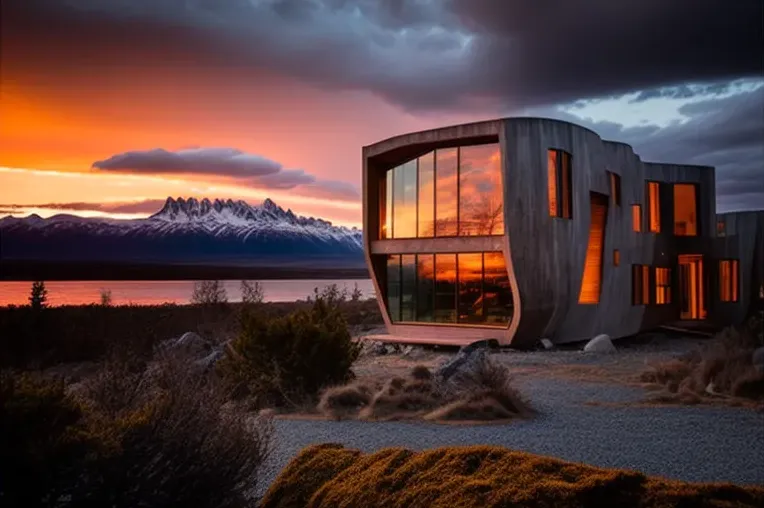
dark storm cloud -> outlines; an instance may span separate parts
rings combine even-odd
[[[240,185],[250,185],[257,188],[283,190],[298,188],[316,190],[316,196],[339,199],[357,199],[361,196],[356,186],[347,183],[329,180],[321,180],[301,169],[283,169],[282,164],[256,154],[249,154],[233,148],[212,148],[195,147],[171,151],[160,148],[141,151],[131,151],[115,155],[92,164],[93,168],[103,171],[128,173],[165,175],[169,174],[221,176],[232,178]]]
[[[194,173],[215,174],[239,178],[254,177],[278,173],[281,169],[281,164],[258,155],[247,154],[239,150],[228,148],[195,148],[170,151],[159,148],[145,151],[131,151],[115,155],[104,160],[93,162],[93,168],[109,171],[124,171],[134,173],[156,173],[167,174],[176,173],[189,174]]]
[[[263,2],[194,0],[69,0],[4,0],[3,9],[4,56],[19,62],[28,54],[49,59],[51,76],[66,66],[108,72],[158,65],[210,69],[264,69],[335,89],[366,89],[409,109],[467,108],[478,98],[498,108],[550,104],[638,90],[656,89],[691,82],[714,82],[762,74],[761,48],[764,41],[761,22],[764,2],[760,0],[585,0],[574,2],[511,0],[280,0]]]
[[[587,126],[604,138],[629,143],[643,160],[715,166],[716,170],[716,187],[718,211],[764,209],[764,86],[755,90],[723,98],[716,98],[688,104],[680,108],[680,113],[688,117],[684,123],[674,124],[663,128],[653,125],[627,128],[614,122],[593,122],[553,109],[538,109],[531,113],[570,121]]]

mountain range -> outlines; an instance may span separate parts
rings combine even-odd
[[[1,262],[70,263],[86,263],[225,266],[258,267],[305,267],[355,269],[364,267],[361,229],[337,226],[318,218],[298,216],[267,198],[261,205],[253,206],[243,201],[223,200],[168,198],[160,211],[145,219],[125,220],[83,217],[61,214],[44,219],[34,214],[24,218],[6,217],[0,220],[0,258]]]

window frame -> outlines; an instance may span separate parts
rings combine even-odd
[[[562,149],[554,148],[547,148],[547,195],[549,216],[554,218],[569,219],[573,219],[573,211],[572,154]],[[551,165],[551,154],[555,154],[554,161],[554,166]],[[554,192],[555,202],[553,208],[551,198]]]
[[[653,275],[654,285],[654,305],[668,305],[672,303],[672,271],[670,267],[654,267]]]

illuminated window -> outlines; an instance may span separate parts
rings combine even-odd
[[[390,171],[385,174],[380,183],[379,191],[380,213],[380,239],[392,238],[392,198],[393,172]]]
[[[645,305],[649,304],[650,287],[649,266],[645,265],[632,265],[632,305]]]
[[[591,217],[587,250],[578,303],[583,304],[599,304],[601,285],[602,269],[604,242],[605,228],[607,213],[607,196],[591,192]]]
[[[726,226],[725,221],[721,219],[717,221],[717,235],[718,237],[722,237],[726,236]]]
[[[739,278],[738,267],[738,260],[719,260],[719,293],[720,301],[725,302],[738,302],[738,282]]]
[[[572,218],[572,190],[571,155],[565,151],[553,149],[549,149],[547,162],[549,214],[553,217],[567,218],[568,219]]]
[[[660,212],[660,192],[659,194],[660,187],[658,182],[647,182],[648,216],[648,231],[652,233],[660,233],[661,229]]]
[[[673,184],[674,204],[674,234],[678,236],[696,236],[698,227],[697,224],[697,215],[696,184]]]
[[[418,213],[418,238],[430,238],[434,236],[435,222],[434,216],[435,210],[435,182],[434,178],[435,152],[431,152],[427,154],[419,157],[418,170],[418,203],[417,207]]]
[[[481,145],[465,146],[459,148],[459,236],[481,236],[502,234],[504,230],[503,217],[503,199],[501,181],[501,162],[500,149],[497,143]]]
[[[615,266],[619,266],[620,264],[620,252],[618,249],[614,249],[613,252],[613,265]]]
[[[642,218],[641,205],[637,204],[632,204],[632,225],[633,231],[638,232],[642,232]]]
[[[504,257],[501,252],[472,252],[474,253],[398,254],[387,257],[386,303],[392,322],[422,322],[506,327],[511,319],[513,308],[513,299]]]
[[[610,187],[611,198],[614,206],[621,206],[621,180],[620,175],[616,174],[612,172],[608,172]]]
[[[669,268],[655,268],[655,305],[671,304],[671,272]]]

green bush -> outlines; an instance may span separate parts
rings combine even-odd
[[[286,316],[268,316],[262,313],[245,314],[242,319],[240,336],[229,347],[225,358],[220,361],[219,368],[224,377],[236,387],[238,392],[254,397],[260,406],[273,405],[296,404],[308,398],[314,398],[323,387],[348,381],[352,376],[351,367],[360,352],[360,345],[353,341],[348,330],[347,323],[338,305],[319,297],[314,300],[311,309],[300,309]]]

